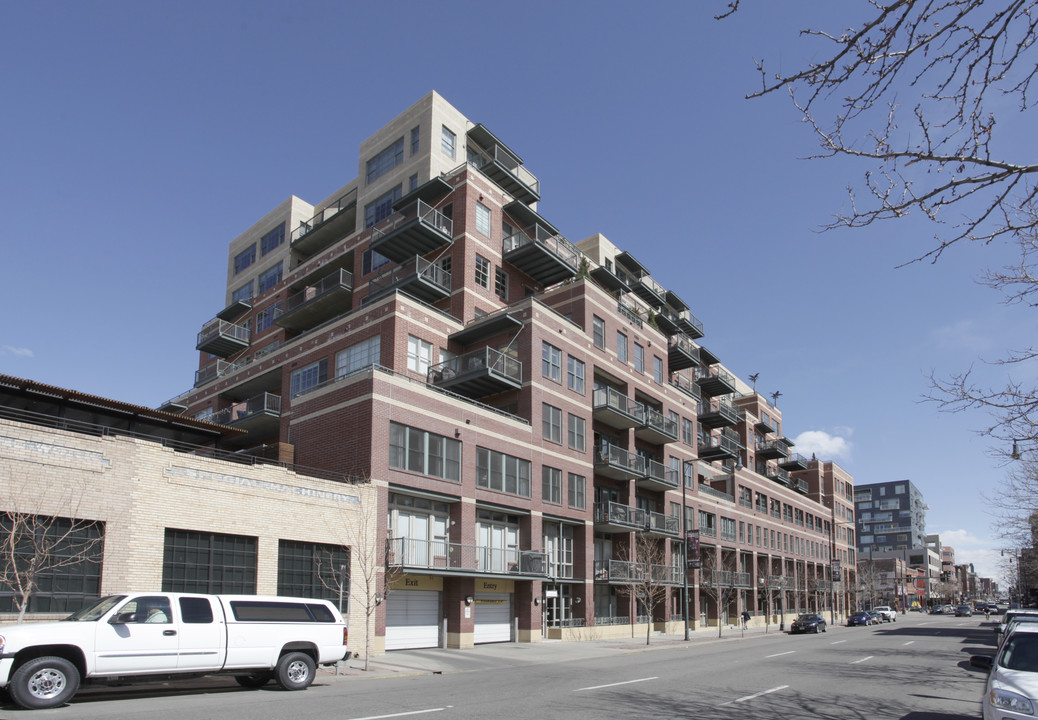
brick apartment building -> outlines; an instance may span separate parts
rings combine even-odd
[[[573,244],[537,208],[540,185],[518,154],[482,125],[472,123],[436,93],[430,93],[360,145],[358,176],[315,206],[291,196],[230,244],[225,305],[199,332],[200,362],[193,389],[162,406],[167,411],[248,431],[223,440],[225,449],[379,482],[378,538],[385,540],[382,562],[389,584],[376,618],[376,634],[386,649],[580,637],[593,625],[598,636],[645,622],[672,631],[682,623],[683,496],[687,528],[700,531],[704,570],[690,573],[690,616],[694,625],[725,622],[747,608],[759,623],[764,612],[846,610],[854,581],[853,480],[838,466],[794,453],[778,408],[729,372],[701,342],[705,328],[680,296],[654,282],[649,269],[600,234]],[[665,577],[666,593],[650,607],[638,606],[625,591],[632,579],[651,572]],[[659,567],[646,568],[632,550],[649,538]],[[730,587],[722,603],[704,590],[704,576]],[[832,585],[832,560],[841,561],[839,584]]]

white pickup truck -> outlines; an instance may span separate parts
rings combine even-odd
[[[78,690],[81,679],[119,682],[220,673],[231,674],[245,687],[259,687],[274,679],[284,690],[305,690],[313,681],[317,665],[330,665],[349,657],[345,622],[335,606],[325,600],[264,596],[241,596],[168,593],[133,593],[103,597],[62,621],[0,626],[0,687],[6,687],[13,701],[24,709],[50,708],[67,702]]]
[[[897,612],[890,606],[883,605],[881,606],[877,606],[873,608],[873,612],[879,613],[884,622],[896,622],[897,618]]]

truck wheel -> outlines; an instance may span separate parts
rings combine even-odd
[[[264,686],[272,680],[272,673],[268,672],[261,672],[248,675],[243,675],[235,676],[236,682],[241,686],[247,688],[259,688]]]
[[[280,657],[275,672],[278,684],[285,690],[301,690],[307,688],[313,681],[316,670],[316,665],[314,661],[309,655],[299,652],[290,652]]]
[[[40,709],[58,706],[67,702],[77,692],[80,682],[80,674],[74,664],[63,658],[50,656],[46,656],[30,660],[19,667],[13,675],[8,689],[12,700],[21,707],[29,709]]]

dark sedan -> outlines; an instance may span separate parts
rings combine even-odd
[[[812,613],[800,615],[791,625],[790,633],[826,632],[826,621],[821,615]]]
[[[870,613],[863,611],[859,611],[849,616],[847,620],[847,626],[868,626],[874,624],[874,620]]]

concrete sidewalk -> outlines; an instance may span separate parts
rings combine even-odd
[[[365,677],[369,678],[454,673],[595,658],[612,655],[699,646],[721,642],[785,637],[776,624],[766,628],[762,625],[743,630],[734,626],[723,626],[720,638],[716,627],[690,632],[690,639],[687,643],[682,635],[653,634],[647,646],[644,634],[632,637],[581,641],[544,640],[538,643],[493,643],[466,649],[442,649],[436,648],[392,651],[371,658],[368,671],[363,670],[365,660],[354,657],[335,668],[319,668],[319,681]]]

